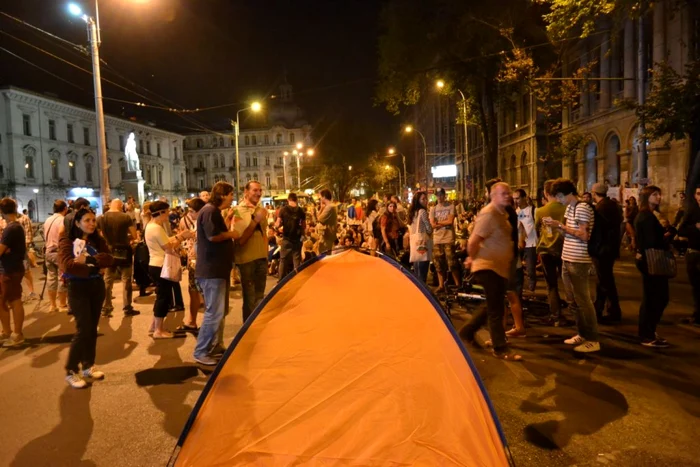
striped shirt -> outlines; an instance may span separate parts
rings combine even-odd
[[[562,256],[562,260],[574,263],[590,263],[592,262],[587,250],[588,242],[568,233],[565,234]],[[594,222],[594,213],[592,207],[583,201],[574,205],[567,206],[565,213],[565,224],[568,226],[578,230],[580,223],[587,223],[587,229],[590,236]]]

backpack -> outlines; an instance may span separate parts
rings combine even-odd
[[[283,237],[295,242],[300,241],[303,233],[301,229],[302,222],[305,220],[306,216],[303,210],[298,207],[285,206],[280,212],[281,217],[282,215]]]
[[[600,258],[606,252],[606,245],[603,225],[605,221],[601,215],[597,211],[593,206],[592,208],[594,215],[594,224],[588,240],[587,247],[588,254],[593,258]],[[576,216],[576,209],[579,203],[576,203],[574,210],[574,219]]]
[[[355,219],[356,217],[356,210],[354,206],[355,205],[350,205],[347,210],[347,217],[350,219]]]

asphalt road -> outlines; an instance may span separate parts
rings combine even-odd
[[[700,430],[700,329],[673,324],[690,312],[690,289],[683,272],[672,284],[670,304],[659,332],[674,345],[666,350],[643,349],[636,341],[636,319],[641,293],[638,274],[630,262],[618,266],[616,274],[623,302],[624,324],[602,327],[602,353],[579,358],[561,341],[573,334],[572,329],[535,326],[528,329],[528,338],[514,340],[513,345],[525,358],[525,363],[515,364],[494,360],[486,351],[470,350],[495,406],[517,466],[576,466],[592,465],[653,466],[700,465],[700,444],[694,441]],[[147,337],[153,296],[136,301],[142,315],[124,319],[118,310],[111,319],[101,319],[97,362],[108,378],[86,390],[73,390],[63,381],[63,368],[74,325],[66,314],[48,314],[47,302],[28,304],[25,332],[30,344],[18,350],[0,349],[0,465],[25,466],[164,466],[190,412],[208,378],[192,360],[193,337],[155,341]],[[240,326],[240,292],[232,291],[232,314],[226,324],[226,339],[231,339]],[[469,316],[455,309],[454,320],[456,328]],[[117,311],[121,287],[115,285]],[[182,319],[177,315],[171,322],[174,326]],[[487,338],[484,330],[477,337]]]

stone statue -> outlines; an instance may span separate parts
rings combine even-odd
[[[138,155],[136,151],[136,145],[135,136],[133,132],[131,132],[128,137],[125,147],[125,156],[127,168],[127,172],[136,172],[140,170],[139,166],[139,162]]]

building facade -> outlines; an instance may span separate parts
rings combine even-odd
[[[239,167],[241,187],[253,179],[262,183],[264,196],[269,197],[281,194],[299,187],[298,171],[313,155],[307,155],[308,149],[313,149],[312,128],[306,121],[300,108],[294,104],[291,85],[285,83],[280,88],[279,102],[265,110],[267,125],[259,128],[241,128],[239,132]],[[184,153],[187,170],[186,178],[188,190],[191,194],[210,189],[217,181],[227,181],[235,186],[236,168],[235,136],[232,129],[227,131],[189,134],[184,137]],[[309,187],[305,180],[301,180],[302,189]],[[300,151],[298,145],[303,146]]]
[[[0,197],[9,196],[17,199],[19,211],[26,209],[33,221],[42,221],[51,214],[53,203],[56,199],[74,199],[81,196],[89,199],[93,207],[101,210],[100,183],[103,168],[97,153],[96,120],[95,111],[47,96],[14,87],[0,88],[0,129]],[[124,158],[124,146],[129,134],[134,133],[139,147],[138,154],[146,188],[152,199],[163,197],[176,204],[186,197],[185,182],[185,167],[182,157],[183,136],[138,123],[110,116],[105,117],[109,180],[112,197],[125,197],[121,184],[126,165]]]
[[[563,110],[561,117],[561,131],[549,138],[532,96],[529,92],[514,96],[508,106],[497,110],[499,142],[498,175],[515,188],[523,188],[534,197],[547,178],[562,176],[575,180],[580,192],[590,190],[594,182],[607,182],[610,187],[634,187],[641,184],[654,184],[661,187],[665,195],[663,209],[678,207],[678,194],[685,188],[685,179],[690,161],[690,144],[688,140],[671,142],[647,141],[647,178],[640,181],[640,144],[634,112],[618,105],[622,99],[637,100],[640,83],[648,90],[652,72],[638,73],[639,21],[627,20],[619,32],[602,26],[600,32],[578,42],[565,58],[561,73],[562,78],[572,77],[579,68],[590,68],[589,77],[595,79],[580,87],[581,93],[577,101]],[[656,62],[666,61],[681,74],[689,61],[699,59],[700,8],[687,5],[676,10],[668,0],[656,1],[653,10],[643,21],[643,34],[646,44],[644,58],[650,70]],[[465,165],[469,163],[469,171],[477,194],[483,192],[484,176],[484,148],[480,128],[469,127],[469,157],[458,162],[458,186],[463,194],[468,183]],[[578,134],[584,143],[572,155],[560,160],[551,159],[547,141],[554,141]]]

